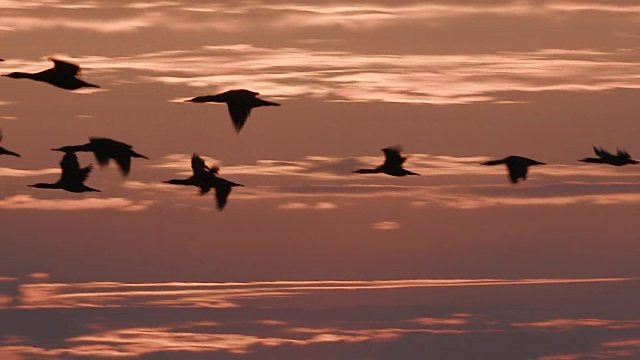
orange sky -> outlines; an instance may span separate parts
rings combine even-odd
[[[576,161],[592,155],[592,145],[624,149],[638,158],[640,63],[639,33],[640,5],[627,1],[466,1],[270,2],[0,0],[0,73],[46,70],[50,56],[81,64],[83,80],[103,87],[94,93],[69,92],[35,81],[0,78],[0,128],[3,134],[2,146],[21,154],[20,158],[0,156],[0,308],[0,344],[0,356],[12,360],[37,359],[115,358],[123,348],[96,348],[103,337],[118,338],[147,327],[170,343],[182,323],[223,318],[226,334],[244,335],[239,350],[223,345],[235,341],[205,327],[206,343],[221,343],[201,352],[179,345],[167,354],[187,359],[207,358],[213,353],[231,358],[307,358],[303,348],[315,349],[318,358],[384,359],[401,347],[406,354],[437,354],[442,359],[467,358],[442,341],[432,341],[428,331],[414,331],[409,318],[458,319],[451,314],[467,313],[503,324],[495,327],[464,321],[469,346],[492,359],[580,359],[596,356],[631,358],[638,356],[638,314],[628,307],[606,317],[624,293],[637,298],[638,240],[636,222],[640,168],[587,165]],[[307,313],[279,318],[279,313],[262,314],[311,331],[291,331],[290,326],[249,339],[253,327],[233,327],[230,323],[266,320],[225,308],[150,324],[138,313],[131,321],[119,323],[110,314],[83,315],[83,331],[62,334],[55,345],[16,324],[23,320],[17,308],[28,305],[27,289],[58,297],[43,284],[56,284],[80,293],[79,285],[100,282],[160,284],[149,291],[169,308],[174,300],[160,296],[167,283],[305,280],[382,280],[487,279],[626,279],[609,299],[601,295],[611,284],[547,284],[539,303],[530,303],[537,285],[456,289],[388,290],[389,300],[379,305],[386,319],[356,319],[351,330],[339,324],[346,310],[335,311],[317,291],[306,292],[299,305],[324,308],[335,323],[322,324]],[[94,170],[86,184],[103,191],[88,195],[30,188],[26,185],[58,180],[60,153],[48,149],[85,143],[89,136],[104,136],[128,143],[151,160],[134,159],[130,176],[123,179],[114,166]],[[220,176],[245,185],[232,191],[225,211],[216,211],[213,195],[198,196],[197,190],[162,184],[164,180],[190,176],[189,158],[194,151],[221,167]],[[236,135],[224,105],[182,103],[183,99],[240,88],[253,90],[282,107],[255,109],[241,133]],[[401,144],[409,156],[404,167],[423,176],[402,178],[350,173],[383,162],[382,147]],[[502,167],[482,167],[480,162],[513,154],[549,163],[532,169],[526,182],[511,186]],[[563,348],[541,340],[540,323],[598,334],[603,342],[582,342]],[[536,351],[481,352],[485,331],[499,344],[517,327],[533,329],[521,338],[540,343]],[[300,294],[286,293],[252,299],[249,307],[271,306],[284,312]],[[141,335],[139,347],[150,351],[131,351],[129,358],[167,359]],[[555,307],[570,309],[576,298],[560,296],[579,287],[588,311],[555,311]],[[350,297],[349,306],[374,306],[372,296],[380,289],[368,289]],[[470,301],[436,309],[459,295]],[[79,153],[80,164],[97,163],[91,154]],[[497,310],[506,302],[520,310],[505,314]],[[383,344],[379,353],[364,350],[369,343]],[[369,320],[385,325],[372,334]],[[523,309],[528,306],[544,308],[539,315]],[[151,313],[157,304],[144,303],[140,307]],[[194,309],[208,309],[196,296]],[[624,332],[610,324],[623,320]],[[425,301],[428,296],[437,296],[442,302]],[[135,307],[124,300],[123,312]],[[429,350],[412,339],[424,339]]]

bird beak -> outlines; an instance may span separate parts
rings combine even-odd
[[[62,151],[60,152],[64,151],[59,148],[55,149],[50,149],[53,151]]]

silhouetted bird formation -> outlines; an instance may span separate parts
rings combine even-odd
[[[20,157],[20,155],[16,153],[5,149],[6,148],[0,147],[0,155],[9,155],[13,156]],[[2,133],[0,130],[0,141],[1,143],[3,136],[2,138]]]
[[[191,159],[191,164],[193,175],[186,179],[173,179],[164,182],[170,184],[195,186],[200,189],[200,196],[208,193],[213,187],[216,191],[217,209],[222,211],[225,206],[232,187],[239,186],[243,187],[244,185],[238,184],[216,176],[219,170],[218,166],[209,167],[205,164],[204,160],[194,153]]]
[[[80,72],[80,67],[75,64],[51,58],[48,59],[54,62],[54,67],[37,73],[14,72],[1,76],[4,76],[16,79],[30,79],[47,83],[66,90],[76,90],[84,87],[95,88],[100,88],[99,86],[88,83],[76,77]]]
[[[383,164],[373,169],[363,169],[352,171],[355,173],[365,174],[378,173],[382,173],[393,176],[400,177],[408,175],[419,175],[419,174],[409,171],[403,168],[402,165],[407,158],[400,155],[400,152],[403,150],[399,147],[388,147],[380,150],[385,154],[385,160]]]
[[[226,103],[228,107],[228,111],[230,115],[235,128],[238,134],[243,127],[253,108],[265,106],[280,106],[280,104],[263,100],[257,97],[259,93],[241,89],[239,90],[231,90],[215,95],[200,96],[186,101],[189,102],[204,103],[209,102],[222,103]]]
[[[598,158],[586,158],[578,161],[589,163],[599,163],[606,164],[614,166],[622,166],[630,164],[637,164],[640,162],[632,159],[631,158],[630,154],[623,150],[617,149],[617,153],[618,154],[614,155],[603,149],[594,146],[593,149]]]
[[[102,166],[106,166],[111,159],[115,160],[124,176],[128,175],[130,171],[132,157],[148,159],[147,157],[132,150],[132,146],[121,142],[106,138],[91,137],[90,142],[82,145],[70,146],[66,146],[51,150],[66,152],[93,152],[98,163]]]
[[[523,157],[519,156],[509,156],[503,159],[488,161],[483,163],[483,165],[494,165],[505,164],[508,170],[510,179],[513,184],[517,183],[519,179],[526,180],[527,176],[528,167],[536,165],[545,165],[547,164],[538,161]]]
[[[112,158],[118,165],[123,176],[128,176],[131,166],[131,157],[149,159],[134,151],[130,145],[107,138],[92,137],[88,143],[82,145],[66,146],[51,150],[60,151],[65,153],[60,163],[62,173],[59,181],[55,183],[39,183],[28,186],[37,188],[60,189],[72,192],[98,192],[99,190],[88,187],[84,183],[93,168],[92,164],[81,169],[75,152],[93,152],[99,164],[106,167]],[[219,167],[208,167],[202,158],[194,153],[191,159],[192,176],[186,179],[175,179],[164,182],[169,184],[197,186],[202,196],[212,189],[216,190],[217,209],[223,210],[233,186],[243,186],[217,176]],[[213,102],[218,103],[226,103],[235,129],[239,133],[243,127],[253,108],[265,106],[280,106],[280,104],[258,98],[258,93],[243,89],[231,90],[215,95],[199,96],[185,101],[199,103]],[[14,72],[2,76],[18,79],[24,78],[48,83],[57,87],[69,90],[76,90],[84,87],[99,88],[99,86],[86,82],[76,77],[80,72],[80,66],[65,61],[49,58],[54,63],[54,67],[37,73]],[[398,177],[420,174],[402,168],[407,158],[401,155],[402,148],[397,146],[382,149],[386,159],[383,164],[373,169],[360,169],[351,172],[362,174],[370,174],[381,173]],[[521,179],[526,180],[529,166],[545,165],[545,163],[519,156],[509,156],[503,159],[484,162],[482,165],[494,165],[505,164],[508,170],[510,181],[515,184]],[[640,163],[623,150],[618,150],[615,155],[594,146],[593,149],[598,158],[586,158],[578,161],[589,163],[598,163],[619,166]],[[16,153],[0,147],[0,155],[21,156]],[[3,135],[0,131],[0,142]]]
[[[27,186],[31,187],[47,189],[60,189],[75,193],[88,192],[99,192],[101,191],[84,185],[84,182],[88,177],[94,166],[90,165],[81,169],[76,154],[68,151],[63,157],[60,163],[60,165],[62,172],[60,179],[55,183],[39,183]]]

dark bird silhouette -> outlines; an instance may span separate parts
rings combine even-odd
[[[509,174],[510,179],[513,184],[517,183],[519,179],[526,180],[528,168],[529,166],[538,165],[546,165],[545,163],[539,162],[528,158],[517,156],[510,156],[500,160],[496,160],[488,161],[481,164],[486,165],[493,165],[506,164]]]
[[[60,165],[62,172],[60,179],[55,183],[38,183],[33,185],[29,185],[29,187],[52,189],[61,189],[66,191],[79,193],[84,192],[100,192],[100,190],[94,189],[84,185],[84,182],[88,177],[93,168],[92,164],[81,169],[77,157],[75,153],[69,152],[63,156]]]
[[[4,76],[16,79],[23,79],[25,78],[48,83],[57,87],[68,90],[76,90],[84,87],[95,88],[100,88],[99,86],[88,83],[76,77],[80,72],[80,67],[75,64],[51,58],[48,59],[54,62],[54,67],[37,73],[14,72],[1,76]]]
[[[403,150],[399,147],[386,147],[388,148],[381,149],[385,156],[385,162],[381,165],[374,169],[363,169],[352,171],[355,173],[367,174],[374,173],[382,173],[393,176],[399,177],[409,175],[419,175],[419,174],[409,171],[403,168],[402,165],[407,158],[400,155],[400,152]]]
[[[110,159],[114,159],[119,166],[121,173],[125,176],[129,175],[131,164],[131,157],[149,159],[146,156],[139,154],[132,150],[132,146],[121,142],[106,138],[91,137],[90,142],[82,145],[70,146],[66,146],[51,150],[66,152],[93,152],[97,161],[102,166],[109,165]]]
[[[216,191],[217,209],[222,211],[227,202],[227,199],[231,191],[233,186],[244,186],[219,177],[217,175],[219,168],[216,166],[210,168],[205,164],[204,160],[194,153],[191,159],[191,164],[193,175],[186,179],[176,179],[164,181],[164,183],[179,185],[188,185],[200,188],[200,196],[208,193],[213,187]]]
[[[593,149],[598,158],[586,158],[578,161],[589,163],[599,163],[606,164],[614,166],[623,166],[629,164],[638,164],[639,161],[631,159],[630,154],[623,150],[617,149],[617,153],[618,154],[614,155],[603,149],[593,146]]]
[[[215,95],[200,96],[186,101],[187,102],[205,103],[207,102],[226,103],[228,107],[228,110],[237,133],[242,129],[253,108],[265,106],[280,106],[280,104],[263,100],[257,97],[259,93],[241,89],[239,90],[231,90]]]
[[[20,155],[16,153],[5,149],[6,148],[0,147],[0,155],[10,155],[18,157],[20,157]],[[0,143],[2,140],[2,133],[0,130]]]

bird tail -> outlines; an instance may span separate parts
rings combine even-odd
[[[7,150],[6,150],[5,154],[8,155],[19,157],[20,157],[20,155],[14,152]]]
[[[260,102],[259,106],[281,106],[281,104],[264,100],[262,99],[256,99],[260,101]]]
[[[134,152],[132,152],[132,156],[138,158],[143,158],[149,160],[149,158],[141,154]]]

